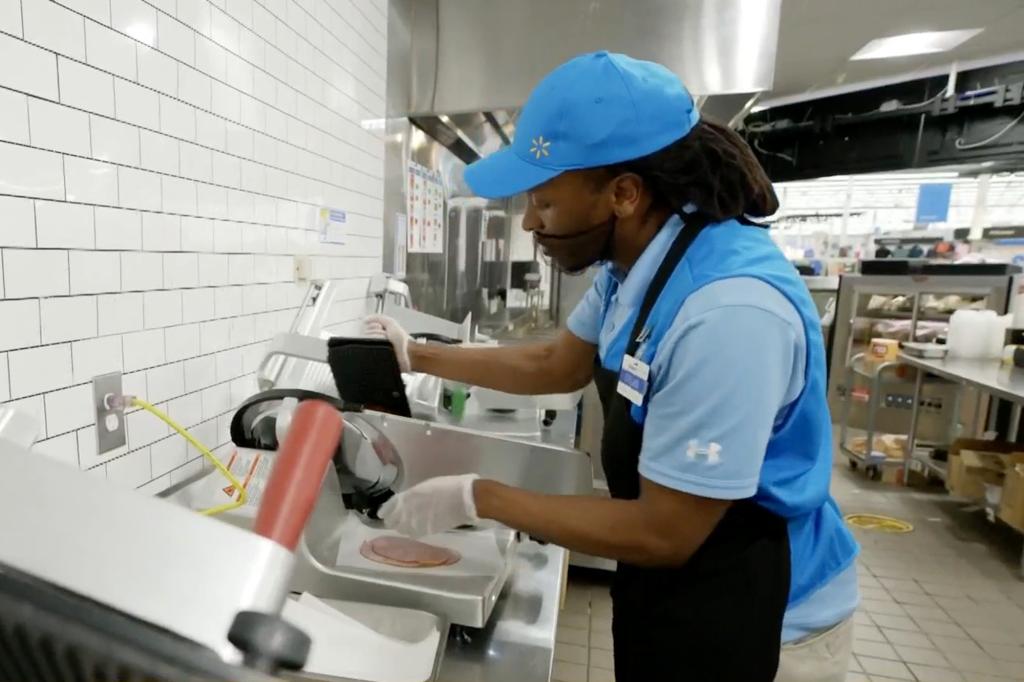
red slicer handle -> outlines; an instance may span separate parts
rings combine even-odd
[[[279,451],[258,511],[253,531],[293,551],[296,546],[316,502],[326,472],[340,443],[343,427],[342,415],[335,407],[321,400],[305,400],[298,405],[292,417],[291,425]]]

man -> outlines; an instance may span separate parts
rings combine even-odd
[[[732,130],[701,119],[689,94],[673,73],[659,65],[601,51],[572,59],[541,80],[523,109],[512,146],[468,167],[465,179],[479,195],[492,198],[528,192],[524,227],[559,268],[574,273],[604,262],[591,288],[555,341],[496,349],[410,344],[408,334],[387,317],[368,318],[367,332],[389,337],[404,368],[481,386],[525,394],[571,391],[596,381],[606,414],[602,456],[612,498],[539,495],[469,475],[431,479],[397,495],[381,509],[386,525],[418,537],[489,518],[565,547],[619,561],[612,591],[616,677],[619,682],[676,680],[758,682],[809,680],[845,680],[857,590],[854,562],[857,548],[828,493],[831,468],[831,425],[826,403],[824,351],[816,309],[798,274],[752,217],[772,215],[779,205],[770,183],[746,144]],[[779,669],[779,649],[784,639],[788,645]]]

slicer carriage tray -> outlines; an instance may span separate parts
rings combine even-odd
[[[446,618],[450,623],[474,627],[484,626],[511,572],[518,544],[515,532],[503,527],[456,530],[423,538],[424,542],[457,551],[461,558],[453,565],[424,568],[409,568],[380,564],[363,557],[359,550],[364,541],[397,534],[384,528],[370,526],[354,513],[348,513],[320,543],[310,538],[309,528],[306,535],[309,564],[298,571],[292,590],[305,590],[322,597],[356,600],[424,610]]]

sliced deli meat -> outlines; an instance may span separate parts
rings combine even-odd
[[[460,560],[461,556],[454,550],[425,543],[405,537],[386,536],[366,541],[360,546],[360,553],[367,559],[378,563],[409,568],[422,568],[443,566],[453,564]]]

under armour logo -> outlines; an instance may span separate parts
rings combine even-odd
[[[688,441],[687,452],[687,457],[691,460],[695,460],[699,456],[703,456],[708,464],[716,464],[720,462],[721,445],[715,442],[709,442],[707,447],[699,447],[699,442],[695,439]]]
[[[549,154],[550,141],[545,140],[542,135],[532,139],[532,144],[530,151],[538,160],[543,156],[548,156]]]

